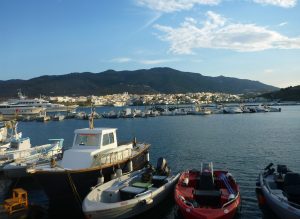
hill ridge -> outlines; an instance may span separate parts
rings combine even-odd
[[[238,94],[238,93],[259,92],[270,92],[279,89],[276,87],[264,84],[258,81],[221,76],[214,77],[210,76],[205,76],[199,73],[181,71],[167,67],[158,67],[149,69],[140,69],[131,71],[127,70],[123,71],[117,71],[110,69],[99,73],[85,72],[74,72],[62,75],[45,75],[27,80],[23,80],[17,79],[5,81],[0,81],[0,97],[15,97],[17,89],[21,89],[29,96],[34,96],[45,95],[49,96],[72,95],[102,95],[126,92],[139,94],[158,93],[177,93],[200,92],[218,92]]]

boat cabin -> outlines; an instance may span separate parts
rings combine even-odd
[[[87,168],[91,166],[94,160],[94,157],[101,153],[110,153],[114,151],[118,148],[118,144],[116,134],[116,128],[95,128],[93,129],[86,128],[80,129],[75,130],[75,134],[72,148],[64,152],[63,158],[61,164],[63,168],[68,169],[74,169]]]
[[[29,149],[31,148],[30,138],[16,138],[12,139],[7,149],[5,150],[0,154],[0,158],[4,158],[9,159],[11,160],[25,157],[30,155]]]

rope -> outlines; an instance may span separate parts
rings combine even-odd
[[[82,205],[82,203],[81,205],[82,201],[82,200],[79,194],[73,181],[71,177],[71,175],[69,171],[65,171],[67,172],[67,174],[70,184],[71,188],[75,197],[77,203],[79,207],[80,210]]]

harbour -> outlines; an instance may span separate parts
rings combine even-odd
[[[113,127],[117,128],[119,139],[126,139],[130,141],[135,137],[140,141],[151,143],[150,154],[150,160],[154,165],[157,159],[162,156],[166,158],[174,173],[183,171],[192,168],[199,168],[200,161],[213,161],[216,168],[228,168],[235,177],[241,188],[242,207],[241,218],[266,218],[259,209],[255,194],[255,183],[259,172],[268,162],[285,163],[294,171],[299,171],[299,162],[298,157],[300,153],[297,143],[300,139],[298,135],[300,127],[299,114],[300,110],[298,106],[283,106],[281,113],[263,113],[225,114],[213,114],[209,116],[203,116],[187,115],[150,117],[146,119],[103,119],[95,120],[95,127]],[[72,143],[74,130],[87,126],[88,120],[68,119],[61,122],[19,122],[19,129],[25,136],[29,136],[33,145],[41,145],[49,138],[64,138],[64,147],[70,147]],[[47,197],[42,191],[29,191],[28,195],[31,202],[47,206],[48,202]],[[174,218],[174,205],[170,205],[166,210],[165,214],[162,218]],[[102,107],[95,110],[100,113],[109,111],[114,108]],[[80,110],[90,113],[90,108],[81,108]]]

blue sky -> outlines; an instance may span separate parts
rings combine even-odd
[[[43,75],[56,75],[83,71],[100,72],[108,69],[121,70],[131,70],[156,67],[169,67],[184,71],[196,72],[209,76],[217,76],[221,75],[254,80],[280,87],[300,85],[300,8],[298,0],[25,0],[0,0],[0,80],[19,79],[27,79]]]

